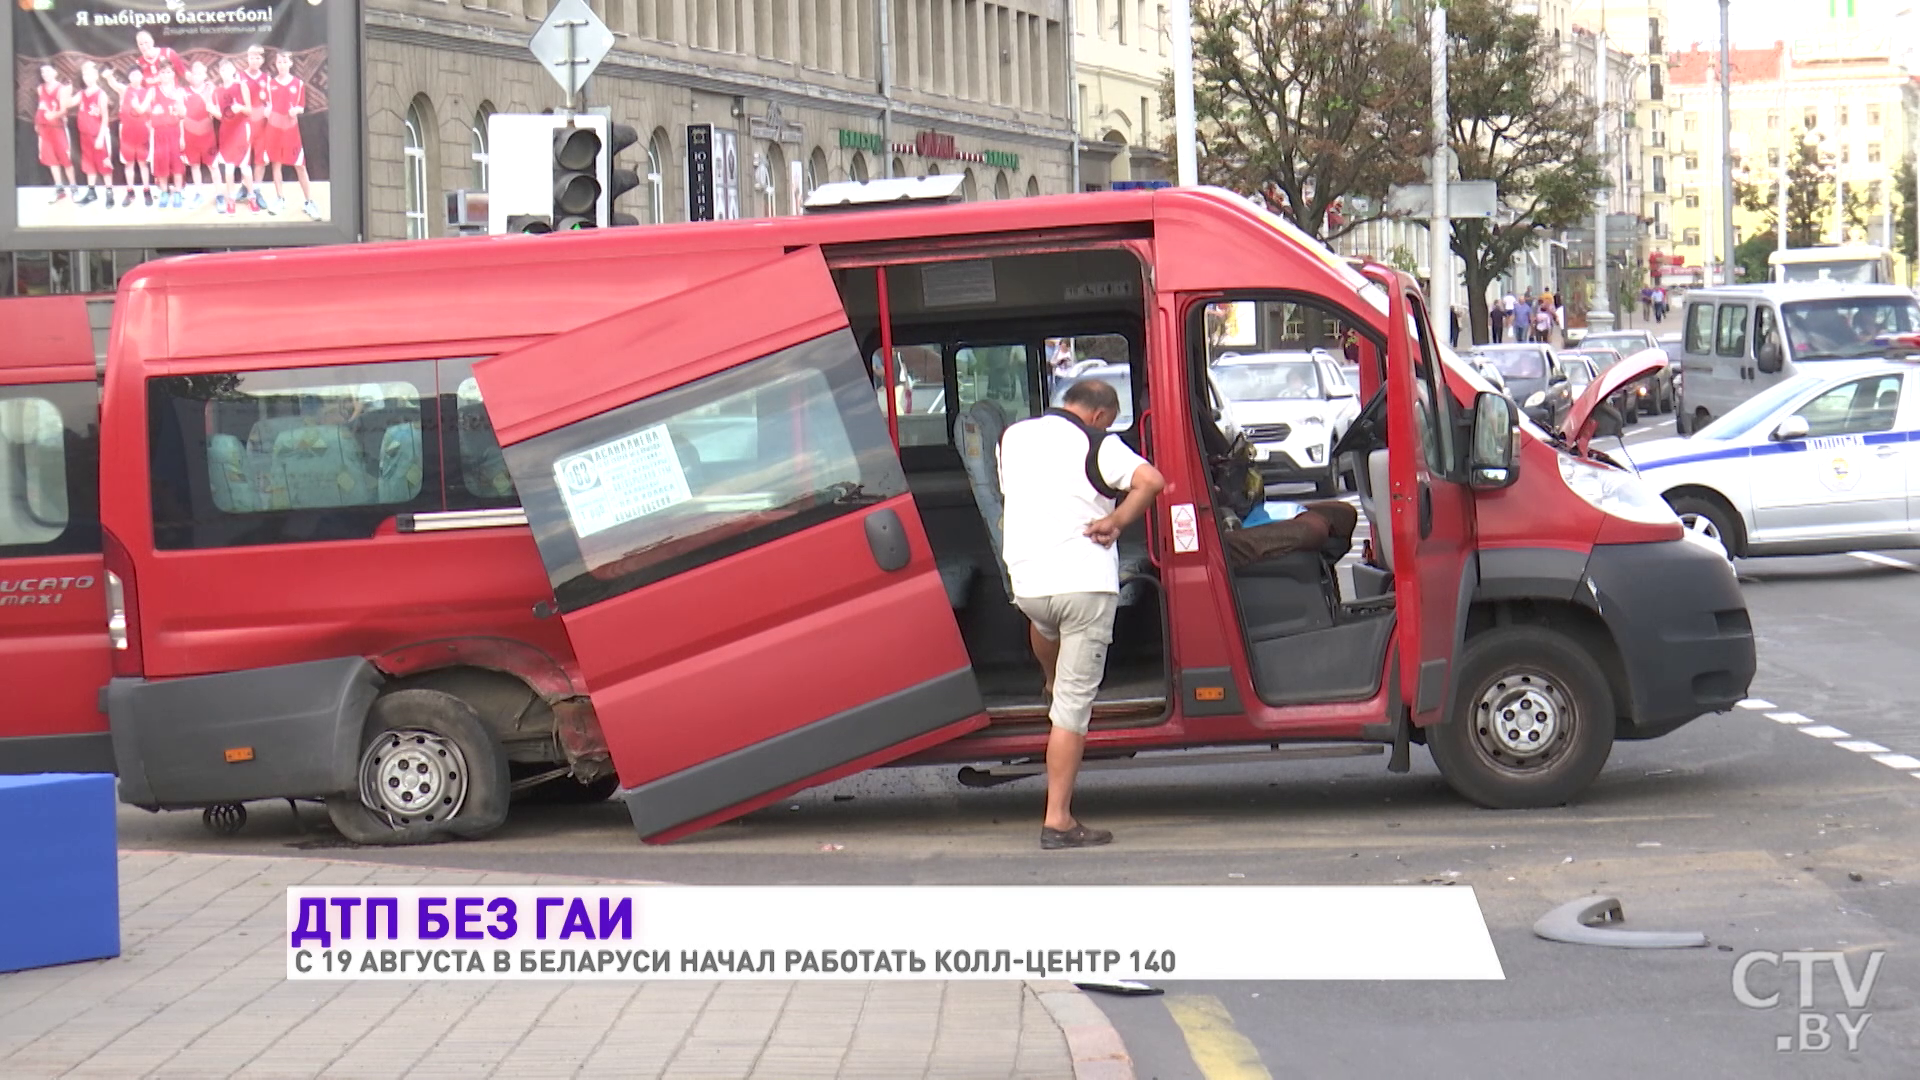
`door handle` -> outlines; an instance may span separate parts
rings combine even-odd
[[[1420,536],[1423,540],[1429,538],[1432,532],[1433,524],[1433,500],[1430,486],[1426,481],[1422,481],[1419,486],[1418,519]]]
[[[863,522],[867,541],[876,564],[884,571],[891,572],[904,568],[911,560],[911,547],[904,527],[897,513],[892,508],[883,508],[868,514]]]

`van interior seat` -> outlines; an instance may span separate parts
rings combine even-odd
[[[319,424],[282,431],[272,446],[269,485],[275,509],[294,509],[364,505],[374,501],[376,486],[365,466],[357,438],[337,425]]]
[[[1006,595],[1011,598],[1010,578],[1005,567],[1003,551],[1003,524],[1004,503],[998,476],[998,447],[1008,423],[1005,411],[995,400],[983,398],[973,404],[957,418],[957,431],[961,461],[969,480],[973,497],[985,527]]]
[[[1379,447],[1369,452],[1366,469],[1360,471],[1357,477],[1361,489],[1359,493],[1362,508],[1366,516],[1375,557],[1381,568],[1391,572],[1393,568],[1393,546],[1390,509],[1389,453],[1387,447]]]
[[[209,436],[207,452],[210,489],[215,506],[225,513],[245,513],[261,509],[256,498],[255,473],[250,467],[246,449],[237,435],[217,433]]]
[[[387,427],[381,440],[379,453],[378,501],[384,504],[410,503],[420,493],[423,475],[420,427],[417,423],[403,422]]]

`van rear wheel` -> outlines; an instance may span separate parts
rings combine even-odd
[[[1541,808],[1567,804],[1589,786],[1610,756],[1615,724],[1613,697],[1605,676],[1593,658],[1569,637],[1544,627],[1495,628],[1468,641],[1459,659],[1456,699],[1450,717],[1426,734],[1429,749],[1444,779],[1461,796],[1484,807],[1499,809]]]
[[[328,817],[341,834],[353,843],[376,846],[412,845],[483,836],[497,829],[506,819],[510,789],[507,762],[497,739],[468,704],[452,694],[422,689],[404,689],[378,698],[367,713],[355,790],[327,798]]]

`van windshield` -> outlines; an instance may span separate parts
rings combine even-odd
[[[1876,296],[1868,297],[1847,297],[1785,303],[1783,311],[1792,357],[1796,360],[1854,358],[1881,354],[1885,348],[1875,341],[1881,335],[1920,332],[1920,303],[1909,297]]]
[[[1315,363],[1310,360],[1234,363],[1217,365],[1213,372],[1221,390],[1231,401],[1263,401],[1289,399],[1320,399],[1323,395]]]
[[[1693,438],[1715,441],[1726,441],[1742,436],[1764,421],[1790,400],[1822,382],[1822,377],[1815,375],[1799,375],[1778,383],[1767,390],[1749,399],[1697,431]]]
[[[1782,280],[1789,282],[1821,282],[1867,284],[1881,283],[1879,260],[1859,259],[1855,260],[1839,260],[1826,262],[1788,263],[1781,264]]]

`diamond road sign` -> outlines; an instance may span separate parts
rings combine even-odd
[[[529,40],[529,50],[569,95],[569,102],[613,47],[615,36],[584,0],[556,0],[550,12]]]

